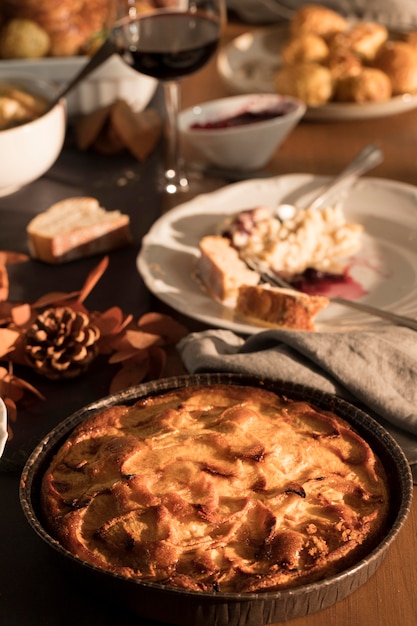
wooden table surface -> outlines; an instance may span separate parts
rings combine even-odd
[[[320,175],[336,174],[368,143],[374,143],[384,151],[385,159],[369,175],[417,185],[417,109],[394,116],[354,121],[311,122],[305,121],[298,125],[274,156],[265,169],[275,174],[300,173],[314,173]],[[321,612],[289,622],[293,626],[417,626],[417,501],[414,497],[411,513],[405,526],[376,574],[362,587],[346,599]],[[205,100],[228,95],[228,91],[218,76],[215,61],[197,74],[183,81],[182,106],[187,107]],[[225,33],[225,42],[231,41],[235,37],[248,30],[248,26],[230,22]]]
[[[6,626],[63,626],[71,624],[94,626],[144,626],[150,622],[106,609],[105,600],[99,607],[89,595],[73,587],[62,588],[62,574],[55,571],[53,562],[47,560],[45,547],[34,538],[19,509],[17,494],[18,478],[12,475],[2,475],[0,485],[6,504],[2,504],[0,537],[3,547],[0,562],[0,622]],[[396,116],[362,121],[312,122],[304,121],[293,132],[265,169],[275,174],[296,173],[312,173],[327,175],[336,173],[369,141],[383,148],[385,161],[373,171],[372,175],[417,185],[417,109]],[[318,613],[288,622],[292,626],[417,626],[417,502],[414,501],[410,515],[401,533],[389,550],[385,560],[373,577],[349,597]],[[227,91],[217,74],[215,59],[206,68],[183,81],[182,106],[186,107],[197,102],[225,95]],[[69,189],[45,180],[29,189],[31,205],[27,205],[27,215],[40,209],[47,200],[52,202]],[[0,203],[0,248],[5,246],[6,238],[1,231],[9,218],[13,222],[16,236],[23,228],[24,219],[13,217],[8,204],[18,201],[3,199]],[[224,37],[224,44],[251,27],[229,22]],[[120,208],[120,197],[109,192],[107,208]],[[158,213],[155,209],[155,215],[140,223],[143,232]],[[145,298],[136,307],[155,306]],[[134,257],[124,258],[123,253],[117,259],[134,264]],[[75,192],[86,191],[82,183]],[[126,206],[133,207],[133,202],[126,200]],[[49,273],[47,279],[52,280],[55,274]],[[156,201],[150,192],[149,202]],[[213,181],[212,185],[221,185],[220,181]],[[27,200],[28,194],[20,197]],[[103,290],[103,301],[107,298]],[[61,271],[75,271],[70,268]]]

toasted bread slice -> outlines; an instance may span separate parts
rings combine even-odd
[[[28,243],[31,256],[48,263],[61,263],[92,255],[109,251],[127,244],[131,242],[130,223],[129,216],[117,211],[108,211],[101,207],[97,199],[90,197],[74,197],[57,202],[44,212],[39,214],[31,220],[27,227]]]

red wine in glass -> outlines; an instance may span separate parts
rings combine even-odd
[[[136,71],[162,81],[164,89],[167,115],[165,169],[162,185],[163,189],[170,194],[189,189],[189,185],[180,154],[177,121],[179,105],[179,81],[184,77],[197,71],[205,65],[214,54],[219,44],[225,12],[225,0],[196,0],[171,2],[172,8],[159,9],[154,7],[148,12],[137,12],[131,0],[119,0],[118,17],[112,29],[112,39],[124,61]]]
[[[204,15],[195,15],[191,13],[157,13],[131,20],[127,19],[118,24],[116,28],[116,42],[124,60],[137,71],[161,80],[171,80],[181,78],[198,70],[205,65],[214,53],[218,45],[220,33],[219,22]]]

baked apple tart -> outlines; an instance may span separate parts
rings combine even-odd
[[[41,491],[43,512],[50,531],[66,549],[85,562],[123,576],[194,591],[253,592],[286,589],[328,577],[350,566],[377,544],[386,527],[389,496],[384,468],[368,444],[348,423],[332,411],[319,409],[304,401],[287,399],[267,389],[241,385],[215,384],[211,387],[194,385],[142,399],[131,406],[119,405],[100,410],[77,427],[58,451],[44,474]]]

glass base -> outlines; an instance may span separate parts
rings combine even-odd
[[[183,171],[175,171],[169,169],[164,172],[163,180],[161,181],[161,185],[164,191],[169,194],[173,194],[185,192],[189,191],[189,181],[186,175]]]

